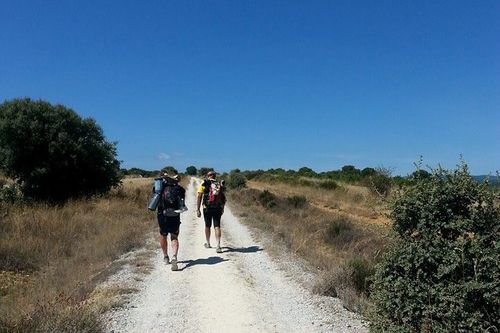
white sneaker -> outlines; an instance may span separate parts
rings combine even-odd
[[[178,269],[177,261],[177,257],[175,256],[173,256],[171,262],[171,270],[173,271],[177,271]]]

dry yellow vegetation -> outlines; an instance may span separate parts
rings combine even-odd
[[[340,297],[347,308],[361,312],[367,308],[370,279],[376,262],[390,239],[388,236],[390,223],[385,213],[385,208],[378,198],[362,186],[342,185],[334,189],[313,188],[299,184],[293,185],[289,183],[254,181],[247,182],[247,188],[229,191],[229,203],[246,224],[272,237],[273,242],[267,248],[279,256],[280,251],[288,251],[305,259],[310,265],[310,269],[318,273],[314,288],[317,293]]]
[[[249,181],[246,185],[250,188],[254,188],[262,191],[267,190],[278,195],[285,196],[301,195],[306,197],[311,205],[326,211],[348,216],[361,225],[368,225],[389,226],[390,222],[387,216],[387,211],[376,196],[371,193],[367,187],[348,184],[343,184],[335,190],[331,190],[319,188],[313,188],[306,186],[295,186],[285,183],[272,183],[257,181]]]
[[[146,206],[151,190],[152,179],[125,179],[122,187],[105,196],[88,200],[80,200],[72,201],[60,206],[50,206],[42,204],[25,205],[21,204],[1,206],[0,223],[0,315],[0,331],[21,332],[52,332],[59,331],[100,332],[101,327],[97,313],[101,310],[92,307],[85,301],[95,286],[107,276],[115,268],[112,263],[120,254],[144,245],[147,234],[156,229],[156,223],[152,214],[147,211]]]

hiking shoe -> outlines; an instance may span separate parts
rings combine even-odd
[[[173,271],[177,271],[178,269],[177,261],[177,257],[175,256],[173,256],[171,263],[171,270]]]
[[[216,249],[217,254],[218,253],[222,253],[223,252],[220,246],[219,245]]]
[[[166,264],[170,264],[170,260],[168,255],[167,255],[165,256],[164,257],[164,261]]]
[[[211,248],[210,244],[209,243],[205,243],[204,246],[206,248]]]

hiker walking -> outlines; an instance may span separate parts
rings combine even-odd
[[[160,245],[164,255],[164,260],[166,264],[171,264],[172,271],[178,270],[177,257],[179,246],[178,236],[181,222],[180,217],[180,213],[186,210],[184,203],[185,195],[185,190],[179,183],[179,175],[172,176],[165,173],[162,173],[160,178],[156,179],[155,181],[159,182],[160,187],[159,191],[157,186],[156,190],[160,194],[157,205],[157,218],[159,226],[160,236]],[[173,253],[171,261],[168,255],[168,236],[170,233],[170,236]]]
[[[198,188],[197,205],[197,216],[201,217],[200,207],[203,202],[203,214],[205,222],[205,229],[206,243],[203,245],[207,248],[211,248],[210,242],[211,230],[212,223],[215,231],[215,236],[217,244],[216,251],[218,253],[223,253],[220,245],[221,237],[221,217],[224,212],[224,208],[226,201],[223,184],[216,179],[216,173],[213,171],[209,171],[206,178]]]

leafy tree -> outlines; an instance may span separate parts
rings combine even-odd
[[[198,174],[203,177],[205,177],[209,171],[215,171],[213,170],[215,169],[206,167],[202,167],[198,170]]]
[[[430,173],[425,170],[419,169],[415,171],[409,176],[410,181],[411,180],[425,179],[429,179],[431,177],[431,173]]]
[[[194,166],[188,166],[186,169],[186,173],[189,175],[193,176],[197,174],[197,168]]]
[[[273,174],[277,174],[282,175],[286,173],[286,170],[282,168],[277,168],[275,169],[270,169],[266,172]]]
[[[479,184],[470,176],[466,165],[462,164],[454,171],[437,170],[426,180],[420,179],[412,186],[407,187],[397,195],[391,213],[398,241],[387,253],[377,268],[372,296],[375,307],[372,316],[372,332],[497,332],[500,328],[500,267],[497,262],[500,257],[499,233],[500,229],[500,210],[498,206],[499,197],[485,183]]]
[[[355,166],[350,165],[346,165],[341,168],[341,170],[342,172],[347,173],[355,173],[359,170],[354,167]]]
[[[127,172],[128,175],[136,175],[145,176],[145,174],[149,171],[147,171],[143,169],[133,167],[133,168],[128,169]]]
[[[61,105],[53,105],[41,100],[36,101],[26,98],[3,102],[0,106],[0,167],[6,175],[16,180],[20,186],[22,192],[25,197],[48,201],[61,201],[74,197],[87,196],[106,192],[112,187],[120,184],[120,164],[116,157],[116,148],[115,143],[110,143],[106,141],[102,130],[92,118],[82,119],[72,110]]]
[[[376,174],[377,172],[374,168],[368,167],[367,167],[362,170],[361,171],[361,175],[363,178],[372,176]]]
[[[178,170],[176,169],[172,166],[167,166],[163,168],[162,168],[161,172],[166,173],[169,175],[176,175],[178,174]]]
[[[152,171],[134,167],[124,171],[127,171],[125,172],[121,172],[125,175],[139,175],[143,177],[153,177],[157,176],[160,172],[159,170],[152,170]]]
[[[301,176],[308,177],[313,177],[317,176],[316,172],[310,168],[306,167],[303,167],[298,170],[298,174]]]
[[[361,178],[361,171],[353,166],[351,165],[346,165],[342,167],[340,174],[341,179],[344,181],[351,182],[355,182],[360,180]]]
[[[244,171],[243,173],[247,180],[250,180],[256,178],[265,174],[266,173],[264,170],[260,169],[259,170],[251,171]]]

